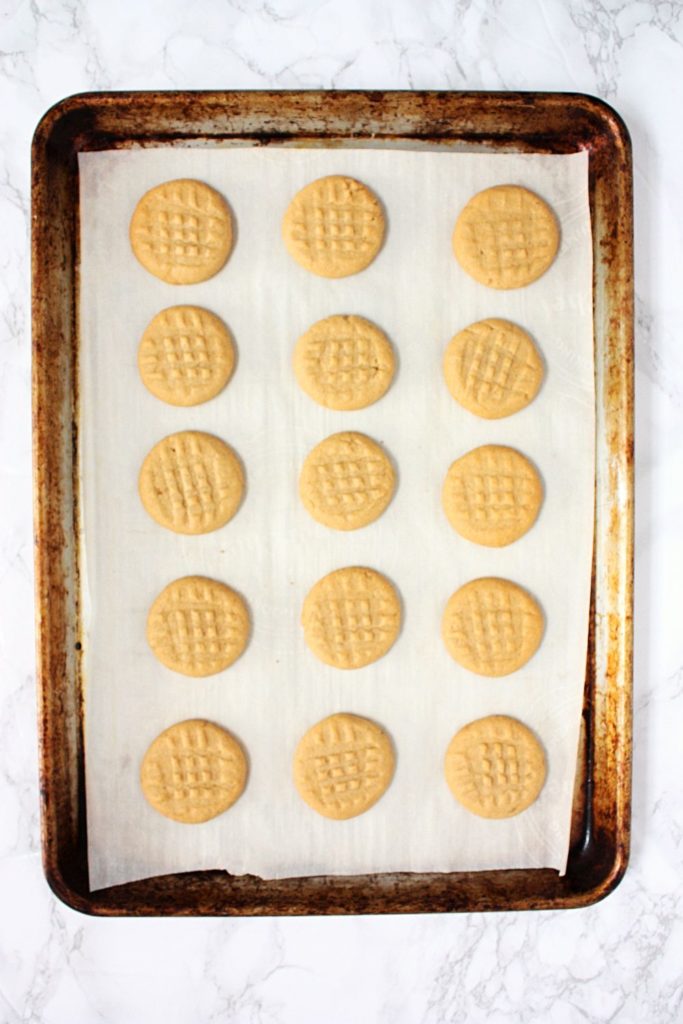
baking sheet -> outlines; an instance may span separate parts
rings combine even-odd
[[[79,154],[81,182],[81,399],[86,777],[90,882],[94,889],[156,874],[207,867],[271,877],[377,871],[443,871],[542,866],[565,870],[583,688],[593,526],[594,420],[590,230],[586,153],[564,156],[487,155],[380,149],[169,149]],[[535,189],[551,203],[562,224],[562,249],[550,272],[525,290],[498,293],[470,281],[451,256],[450,237],[457,211],[479,189],[507,181]],[[166,285],[145,273],[129,251],[128,224],[137,199],[149,186],[179,175],[204,179],[228,197],[237,223],[237,245],[225,269],[212,281],[184,287]],[[137,472],[146,453],[159,438],[179,429],[206,429],[233,444],[245,463],[249,493],[236,518],[223,529],[200,537],[180,537],[151,522],[137,496]],[[242,799],[227,814],[201,826],[183,826],[160,817],[147,805],[139,790],[137,766],[150,741],[166,726],[185,717],[207,717],[238,735],[250,757],[250,779]],[[321,717],[341,709],[375,718],[390,732],[397,750],[397,771],[389,791],[369,813],[344,823],[319,818],[300,800],[291,782],[291,755],[302,732]],[[279,239],[280,218],[294,192],[316,176],[347,172],[370,184],[385,204],[390,231],[376,263],[359,276],[333,281],[316,278],[293,263]],[[246,654],[224,674],[204,680],[187,679],[160,666],[146,646],[145,621],[150,602],[170,580],[192,572],[220,578],[247,596],[253,616],[253,636]],[[475,818],[455,803],[442,776],[443,753],[460,725],[488,713],[515,714],[537,732],[548,752],[549,776],[538,802],[517,818],[493,822]],[[372,565],[395,581],[404,602],[405,621],[400,640],[382,661],[348,674],[323,665],[305,647],[297,620],[308,588],[330,569],[353,564]],[[452,459],[481,443],[507,443],[530,455],[545,479],[545,504],[534,530],[506,549],[489,549],[470,544],[452,531],[440,507],[441,484]],[[450,594],[469,578],[498,574],[527,586],[543,605],[547,622],[543,645],[529,664],[512,676],[491,680],[472,675],[452,661],[440,639],[441,613]],[[441,357],[449,338],[464,325],[486,316],[508,317],[531,332],[545,357],[548,377],[531,407],[502,421],[480,421],[453,402],[442,379]],[[239,366],[227,389],[210,403],[187,410],[166,406],[148,393],[137,376],[138,338],[156,311],[179,302],[205,306],[225,319],[236,339]],[[291,369],[291,351],[298,336],[318,318],[338,312],[363,314],[385,328],[399,356],[399,373],[386,397],[369,409],[346,413],[321,409],[299,390]],[[297,499],[297,473],[306,454],[323,436],[341,429],[358,429],[383,442],[398,464],[399,487],[392,505],[377,522],[360,531],[336,534],[312,521]]]

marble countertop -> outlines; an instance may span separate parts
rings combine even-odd
[[[683,1020],[683,798],[680,785],[680,751],[683,732],[683,552],[681,480],[683,476],[683,286],[683,218],[681,105],[683,98],[683,2],[540,0],[532,4],[501,0],[156,0],[146,5],[126,0],[5,0],[0,6],[0,268],[0,433],[2,438],[0,530],[0,1024],[29,1021],[50,1024],[224,1021],[245,1024],[476,1022],[661,1024]],[[71,93],[86,90],[170,88],[313,88],[553,89],[594,93],[616,106],[630,129],[634,145],[636,200],[637,535],[633,840],[630,868],[619,888],[603,904],[581,911],[423,917],[267,920],[101,920],[82,917],[56,902],[42,877],[37,802],[30,468],[29,147],[34,125],[49,105]]]

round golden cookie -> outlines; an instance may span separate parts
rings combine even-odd
[[[518,539],[532,527],[539,513],[543,496],[543,488],[538,472],[529,460],[516,450],[506,446],[486,445],[475,449],[453,462],[447,473],[442,492],[443,507],[450,524],[462,536],[483,546],[498,547],[507,545]]]
[[[223,583],[200,576],[188,576],[173,581],[160,593],[151,606],[147,621],[147,640],[155,656],[169,669],[189,676],[200,677],[211,675],[227,668],[241,656],[248,642],[250,626],[249,614],[244,601],[237,593]]]
[[[354,817],[366,811],[378,801],[389,786],[394,772],[395,758],[390,738],[379,725],[365,718],[346,713],[338,713],[325,718],[309,729],[298,744],[294,757],[293,771],[296,788],[304,801],[318,813],[328,818],[339,820]]]
[[[204,822],[222,813],[235,803],[244,790],[247,776],[247,760],[240,744],[229,732],[210,722],[194,718],[177,723],[168,728],[153,741],[144,756],[140,771],[140,778],[143,794],[152,807],[164,816],[181,823],[194,824]]]
[[[401,627],[401,603],[395,588],[385,576],[375,570],[363,567],[349,567],[333,571],[318,581],[310,590],[304,601],[301,620],[307,645],[320,660],[331,666],[342,669],[355,669],[371,664],[387,653],[397,638]]]
[[[483,190],[470,199],[457,218],[452,240],[454,255],[464,270],[478,282],[494,289],[512,289],[529,285],[547,271],[553,262],[558,251],[560,236],[558,222],[552,210],[539,196],[525,188],[513,185],[502,185]]]
[[[228,329],[218,317],[204,309],[192,306],[174,306],[163,310],[154,317],[143,332],[138,351],[138,364],[142,381],[151,393],[163,401],[176,406],[192,406],[205,402],[214,397],[225,387],[233,372],[235,355],[232,339]]]
[[[471,722],[456,733],[448,746],[445,758],[445,777],[454,797],[469,811],[484,818],[495,819],[512,817],[527,809],[537,798],[543,787],[546,776],[546,759],[542,746],[532,731],[516,719],[501,715],[494,715]]]
[[[463,407],[481,417],[491,419],[506,417],[519,411],[531,403],[540,388],[544,373],[544,367],[539,352],[528,334],[513,323],[500,319],[487,319],[472,324],[454,336],[447,348],[444,357],[444,375],[450,393]]]
[[[389,457],[377,443],[362,433],[342,432],[330,436],[321,442],[309,453],[302,467],[299,484],[301,500],[312,517],[324,525],[339,530],[353,530],[369,524],[380,516],[392,499],[396,482],[395,473]]]
[[[138,485],[141,499],[146,510],[157,523],[177,533],[186,534],[200,534],[210,532],[223,526],[233,517],[241,502],[244,491],[244,475],[240,462],[232,449],[223,441],[212,435],[196,431],[184,431],[166,437],[156,444],[146,457],[141,468]]]
[[[312,398],[321,405],[336,410],[355,410],[371,405],[384,395],[391,383],[396,368],[393,349],[385,334],[371,322],[359,316],[347,315],[334,315],[318,321],[299,338],[293,354],[293,366],[299,385]]]
[[[381,248],[385,231],[385,219],[380,202],[368,187],[353,178],[337,175],[332,175],[315,180],[299,191],[290,202],[283,219],[282,233],[285,244],[291,256],[304,268],[320,276],[331,278],[340,278],[360,272],[370,264]]]
[[[453,594],[446,605],[442,621],[442,634],[447,650],[459,664],[480,675],[496,677],[506,675],[519,669],[529,661],[539,647],[543,635],[544,619],[540,606],[526,590],[508,580],[497,578],[481,578],[470,581]]]
[[[233,234],[230,210],[224,198],[214,189],[202,182],[192,179],[176,179],[156,186],[143,195],[136,206],[130,224],[130,241],[135,256],[146,270],[167,283],[185,285],[204,281],[215,275],[225,264],[232,246]]]

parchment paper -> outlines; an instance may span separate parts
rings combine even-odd
[[[482,155],[394,149],[169,148],[81,154],[81,409],[86,701],[86,774],[90,881],[94,889],[165,872],[217,868],[269,878],[316,874],[538,867],[565,869],[584,680],[593,524],[594,425],[591,256],[586,153],[567,156]],[[145,189],[181,175],[205,180],[225,195],[234,211],[238,240],[226,268],[207,283],[181,287],[164,284],[147,273],[131,255],[127,229],[135,204]],[[157,526],[142,508],[137,491],[138,468],[149,449],[169,432],[190,428],[213,432],[233,445],[246,465],[249,492],[236,518],[217,533],[185,538]],[[469,279],[452,256],[450,240],[457,213],[476,191],[502,182],[526,185],[549,201],[561,221],[561,250],[553,267],[531,287],[507,292],[490,290]],[[138,765],[148,745],[164,727],[188,717],[206,717],[230,729],[244,744],[251,764],[247,790],[232,810],[204,825],[187,826],[165,819],[148,806],[139,788]],[[291,781],[291,756],[302,733],[316,721],[340,709],[372,717],[390,732],[397,751],[396,777],[383,799],[366,814],[344,822],[325,820],[302,803]],[[384,249],[366,272],[338,281],[314,277],[291,260],[280,239],[280,219],[292,195],[310,180],[328,173],[352,174],[372,187],[385,205],[389,227]],[[164,668],[146,647],[145,624],[149,604],[168,582],[187,573],[221,578],[248,598],[254,633],[246,653],[227,672],[204,680],[187,679]],[[443,779],[443,753],[461,725],[488,713],[512,714],[531,726],[545,745],[550,772],[539,800],[519,817],[498,821],[479,819],[457,805]],[[321,664],[305,646],[299,623],[301,603],[311,585],[333,568],[355,564],[374,566],[395,581],[404,602],[405,626],[391,653],[372,666],[346,673]],[[538,523],[523,539],[501,550],[477,546],[456,535],[439,505],[442,482],[450,461],[483,442],[513,445],[532,458],[544,477],[545,499]],[[485,679],[460,668],[446,652],[439,631],[444,603],[467,580],[484,575],[506,576],[528,588],[544,607],[547,623],[542,648],[525,668],[503,679]],[[545,384],[531,407],[509,418],[486,422],[465,411],[449,395],[440,369],[444,347],[456,331],[482,317],[508,317],[532,333],[548,365]],[[178,302],[203,305],[226,320],[239,352],[235,376],[220,397],[193,409],[173,408],[149,395],[139,378],[135,359],[140,336],[154,313]],[[294,342],[315,320],[334,313],[357,313],[379,323],[395,345],[401,368],[382,401],[356,413],[323,410],[299,389],[290,366]],[[380,519],[365,529],[341,534],[314,523],[298,500],[297,481],[302,459],[318,440],[341,429],[359,429],[385,444],[397,463],[400,481],[395,500]]]

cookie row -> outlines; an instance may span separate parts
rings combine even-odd
[[[298,339],[293,352],[293,370],[302,389],[321,406],[340,411],[358,410],[373,404],[389,390],[397,363],[392,345],[383,330],[362,316],[336,314],[317,321]],[[138,364],[143,384],[159,399],[176,406],[194,406],[215,397],[229,383],[235,364],[234,344],[228,328],[215,314],[197,306],[173,306],[160,311],[145,328],[138,350]],[[444,352],[443,371],[449,391],[462,406],[480,417],[494,419],[509,416],[530,404],[540,388],[544,374],[543,360],[532,338],[521,327],[501,319],[491,318],[469,325],[454,336]]]
[[[165,667],[190,677],[204,677],[225,670],[239,658],[248,644],[251,626],[245,599],[225,584],[202,576],[187,576],[171,582],[153,602],[147,617],[147,640],[152,651]],[[384,575],[368,567],[353,566],[338,569],[326,575],[311,588],[303,603],[301,618],[305,642],[321,662],[339,669],[357,669],[376,662],[390,650],[401,632],[402,606],[397,589]],[[488,577],[467,582],[450,596],[442,616],[442,636],[447,649],[456,662],[477,674],[494,677],[507,675],[523,667],[537,651],[543,635],[544,617],[538,602],[527,590],[509,580]]]
[[[197,824],[210,820],[229,809],[239,798],[246,787],[248,771],[247,757],[239,741],[232,734],[212,722],[196,719],[173,724],[154,740],[143,757],[140,772],[141,789],[150,805],[161,814],[180,823]],[[367,718],[347,713],[336,713],[314,724],[298,743],[293,758],[293,779],[300,796],[310,807],[326,818],[344,820],[363,814],[381,798],[391,783],[395,766],[394,746],[385,730]],[[453,736],[444,755],[444,778],[456,800],[469,811],[484,818],[508,818],[523,812],[537,799],[546,779],[546,758],[541,743],[528,727],[508,716],[494,715],[468,723]]]
[[[213,435],[197,431],[184,431],[165,437],[153,447],[142,463],[138,484],[140,497],[147,512],[159,524],[180,534],[203,534],[224,526],[236,513],[245,495],[245,476],[241,461],[231,447]],[[451,526],[460,535],[483,546],[500,547],[516,541],[532,527],[539,514],[543,498],[543,486],[537,470],[528,458],[508,446],[486,445],[470,451],[454,461],[448,469],[442,488],[442,506]],[[314,447],[304,461],[299,478],[299,494],[304,507],[315,520],[329,528],[345,531],[359,529],[376,520],[390,504],[397,486],[393,462],[382,446],[364,434],[347,431],[331,435]]]
[[[140,199],[130,220],[130,242],[136,258],[151,274],[170,284],[193,284],[212,278],[226,263],[234,244],[233,215],[224,197],[212,187],[193,179],[178,179],[155,186]],[[539,196],[520,186],[504,185],[483,190],[470,199],[456,220],[452,238],[453,253],[464,270],[478,282],[495,289],[521,288],[538,279],[553,263],[559,246],[559,228],[552,210]],[[348,176],[332,175],[312,181],[293,197],[282,219],[282,236],[288,252],[304,269],[325,278],[342,278],[362,271],[375,259],[383,244],[387,222],[380,199],[366,185]]]

